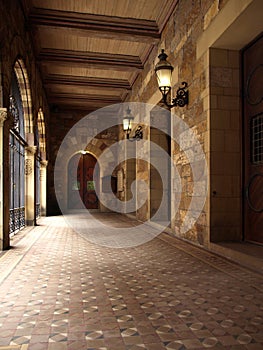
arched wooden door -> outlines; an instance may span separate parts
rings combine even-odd
[[[263,244],[263,36],[243,51],[243,55],[244,97],[244,175],[245,197],[244,200],[244,223],[245,239],[251,241]]]
[[[98,168],[94,169],[97,162],[96,158],[91,155],[87,153],[80,156],[78,155],[73,156],[70,161],[68,167],[68,209],[77,209],[82,208],[84,204],[87,209],[99,209],[99,203],[98,198],[96,194],[95,187],[98,191],[99,187],[99,172]],[[76,168],[77,170],[77,178],[76,175]]]

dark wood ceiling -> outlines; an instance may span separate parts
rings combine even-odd
[[[22,0],[24,10],[32,36],[36,57],[42,77],[49,105],[64,109],[87,110],[91,111],[110,104],[123,102],[127,96],[154,46],[159,42],[163,28],[178,0],[38,0]]]

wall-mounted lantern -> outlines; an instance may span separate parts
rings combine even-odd
[[[142,139],[143,137],[143,135],[142,126],[139,125],[135,131],[135,133],[133,137],[130,137],[130,134],[132,129],[132,125],[134,118],[131,113],[131,111],[129,107],[128,106],[125,117],[123,119],[123,129],[126,134],[126,138],[130,141],[138,141]]]
[[[166,60],[167,56],[163,49],[162,50],[158,57],[159,61],[155,67],[155,72],[157,77],[159,88],[163,96],[163,102],[170,108],[178,106],[183,107],[188,104],[188,90],[186,90],[188,85],[186,82],[182,82],[182,87],[178,88],[176,93],[176,97],[172,99],[172,104],[167,103],[167,96],[171,89],[171,82],[172,78],[173,66]]]

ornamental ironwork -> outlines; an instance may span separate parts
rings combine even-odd
[[[10,96],[9,102],[10,100],[9,107],[9,111],[13,118],[13,126],[12,128],[17,131],[19,131],[19,112],[15,98],[12,96]]]

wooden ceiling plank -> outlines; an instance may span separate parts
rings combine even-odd
[[[103,53],[89,52],[68,50],[54,49],[43,49],[39,54],[37,58],[38,61],[46,63],[55,63],[65,65],[76,65],[84,67],[91,67],[95,68],[97,67],[105,69],[112,69],[113,67],[116,69],[133,71],[134,70],[143,70],[143,65],[139,57],[135,56]]]
[[[155,21],[138,19],[99,15],[78,13],[65,11],[61,11],[42,8],[33,8],[29,16],[29,25],[38,26],[47,26],[53,28],[68,29],[82,35],[91,35],[94,37],[105,37],[114,38],[120,40],[127,39],[128,36],[129,41],[139,41],[155,44],[160,40],[160,31]]]
[[[93,78],[91,77],[79,77],[67,75],[50,75],[44,79],[44,85],[61,85],[59,84],[67,85],[82,86],[109,88],[123,89],[127,90],[131,90],[131,86],[128,80],[118,79]]]
[[[65,100],[70,101],[85,101],[85,103],[92,103],[98,101],[96,102],[105,103],[118,103],[122,102],[121,97],[117,96],[106,96],[86,94],[63,93],[62,93],[57,93],[59,94],[52,94],[52,96],[50,96],[50,101]]]

